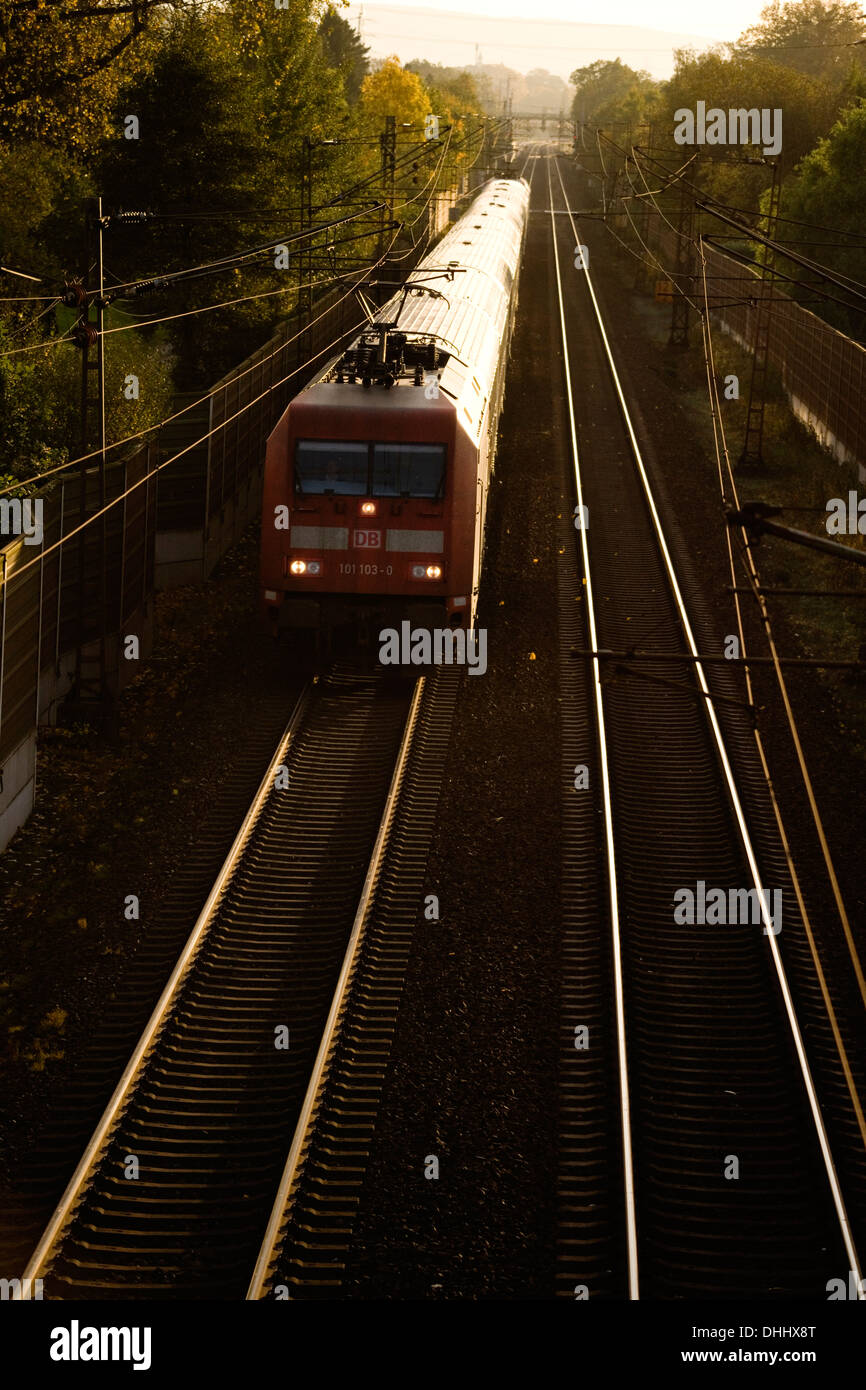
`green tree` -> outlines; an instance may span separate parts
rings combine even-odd
[[[572,105],[572,116],[576,121],[597,123],[599,113],[603,108],[607,111],[609,120],[617,108],[617,103],[627,98],[634,86],[651,82],[649,74],[643,71],[634,70],[617,58],[613,60],[598,60],[571,73],[570,81],[576,90]]]
[[[41,279],[43,284],[22,289],[22,282],[17,281],[19,293],[46,294],[60,284],[65,274],[78,272],[80,268],[83,220],[83,200],[94,191],[90,175],[83,164],[35,141],[21,141],[0,149],[0,243],[4,263]]]
[[[567,108],[569,93],[567,85],[558,75],[552,74],[545,69],[534,68],[525,75],[526,93],[526,107],[535,112],[545,109],[553,115]]]
[[[789,171],[829,129],[838,112],[838,96],[827,83],[766,59],[738,53],[728,57],[719,48],[699,55],[686,51],[677,52],[674,76],[663,85],[653,116],[655,141],[668,145],[678,164],[690,150],[673,142],[676,110],[688,108],[695,112],[698,100],[722,110],[759,108],[783,111],[781,167]],[[756,197],[769,180],[769,170],[752,168],[742,161],[761,152],[748,148],[704,145],[696,148],[702,157],[692,176],[706,188],[720,194],[723,185],[733,202],[756,207]],[[735,170],[731,163],[732,156],[739,162]]]
[[[338,71],[342,78],[347,99],[354,106],[359,100],[363,81],[369,70],[369,51],[351,25],[333,9],[329,8],[322,18],[318,29],[326,60],[330,66]]]
[[[317,202],[328,190],[317,143],[342,132],[348,115],[339,74],[325,64],[311,4],[293,0],[294,9],[284,11],[248,0],[233,0],[229,10],[176,14],[148,74],[122,90],[117,111],[135,112],[139,120],[139,140],[116,139],[107,147],[100,172],[102,192],[114,207],[156,209],[160,221],[114,233],[110,268],[124,281],[189,269],[289,235],[298,228],[304,135],[317,141],[316,171]],[[217,378],[264,339],[278,318],[291,309],[295,296],[294,254],[290,251],[288,269],[276,264],[281,253],[271,249],[226,272],[182,279],[143,304],[157,314],[177,313],[244,298],[247,302],[179,320],[172,328],[178,350],[178,385],[195,387]]]
[[[773,0],[762,10],[760,20],[741,35],[735,48],[791,68],[812,77],[845,80],[858,45],[866,39],[866,23],[856,0]]]
[[[146,66],[160,27],[155,15],[168,0],[139,0],[136,5],[111,4],[86,6],[64,5],[43,0],[0,0],[0,137],[36,139],[78,154],[93,153],[108,129],[109,112],[120,83]]]
[[[463,114],[481,113],[483,104],[475,77],[471,71],[422,60],[413,60],[406,64],[406,70],[418,76],[432,97],[434,93],[438,94],[440,105],[447,105],[450,111]]]
[[[253,224],[244,224],[242,213],[255,210],[257,197],[276,175],[266,149],[266,138],[241,67],[215,39],[213,17],[193,12],[176,16],[148,74],[123,88],[118,99],[117,136],[106,146],[99,173],[100,189],[109,208],[156,210],[160,219],[143,227],[111,228],[106,238],[106,262],[122,282],[188,269],[218,259],[245,245],[268,239]],[[220,376],[225,353],[242,358],[246,334],[239,332],[238,352],[230,351],[226,338],[240,326],[229,315],[182,318],[174,327],[184,383],[195,384],[212,373]],[[261,275],[254,272],[242,278],[231,273],[181,281],[166,292],[136,302],[136,309],[166,315],[254,293]],[[138,118],[138,139],[125,140],[119,116],[127,111]],[[267,317],[263,301],[259,313],[249,310],[246,328]]]
[[[811,257],[844,275],[866,285],[866,247],[862,244],[866,161],[866,101],[860,101],[843,112],[830,131],[802,161],[784,185],[783,211],[786,217],[837,229],[831,232],[817,230],[811,232],[791,226],[779,235],[807,237],[817,244],[801,248]],[[829,303],[818,308],[823,317],[862,340],[866,323],[862,310],[850,312],[839,306]],[[804,272],[794,264],[779,263],[794,276],[802,277]],[[852,233],[850,241],[843,235]]]
[[[32,352],[5,355],[22,345],[22,337],[0,319],[0,488],[60,464],[77,453],[81,380],[81,352],[70,343],[48,343]],[[106,340],[106,438],[111,442],[148,429],[169,414],[173,392],[171,352],[163,342],[143,343],[135,332],[111,334]],[[137,380],[137,394],[132,396],[126,382],[133,373]]]

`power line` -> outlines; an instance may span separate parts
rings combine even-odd
[[[704,241],[714,249],[743,265],[756,269],[763,269],[763,263],[758,261],[733,247],[717,247],[710,234],[702,234]],[[863,314],[866,310],[855,306],[824,290],[821,295],[814,302],[833,302],[854,313]],[[816,283],[799,280],[774,267],[771,273],[771,282],[780,279],[797,287],[803,286],[807,287]]]
[[[271,392],[284,384],[332,348],[344,340],[348,333],[354,332],[368,322],[366,317],[324,347],[279,381],[269,386],[255,398],[248,402],[232,415],[221,421],[204,434],[152,469],[109,503],[24,565],[17,569],[9,576],[10,581],[19,577],[96,521],[100,519],[114,507],[170,464],[182,457],[192,449],[205,442],[214,434],[237,419]]]
[[[168,272],[123,283],[114,288],[111,294],[116,295],[123,289],[140,290],[142,286],[146,288],[156,281],[162,284],[168,284],[206,272],[221,273],[240,266],[240,262],[276,249],[284,245],[289,245],[328,231],[380,209],[382,204],[376,205],[317,226],[284,235],[272,241],[234,253],[216,260],[178,271]]]
[[[18,348],[5,350],[0,353],[0,358],[4,358],[29,352],[36,351],[43,349],[48,349],[66,342],[72,342],[74,339],[74,333],[68,333],[60,337],[52,337],[45,339],[38,343]]]
[[[817,274],[823,279],[835,284],[846,292],[866,301],[866,286],[850,277],[835,272],[818,262],[786,248],[785,244],[767,236],[756,228],[729,215],[726,204],[707,198],[699,187],[683,176],[683,180],[692,191],[700,196],[694,198],[696,208],[718,218],[739,231],[746,240],[756,241],[797,264],[801,265]],[[641,150],[644,157],[670,175],[671,171],[658,160]]]
[[[771,250],[781,253],[784,257],[817,273],[826,280],[866,303],[866,286],[850,277],[836,273],[812,259],[784,247],[771,238],[755,229],[751,228],[720,210],[725,205],[696,199],[694,204],[699,210],[707,212],[741,231],[747,240],[755,241]]]
[[[314,280],[273,291],[264,291],[212,305],[208,305],[151,319],[145,318],[141,323],[120,325],[103,331],[103,336],[150,327],[197,315],[283,294],[295,293],[304,288],[314,288],[321,284],[334,283],[332,279]],[[436,166],[424,187],[411,197],[395,205],[402,209],[421,198],[437,177],[448,152],[452,132],[450,127]],[[383,210],[385,203],[372,204],[362,212],[315,228],[315,233],[339,227],[347,222]],[[371,232],[363,232],[354,237],[344,238],[329,245],[329,249],[371,236]],[[428,210],[434,194],[429,198],[413,221],[407,224],[411,230]],[[197,278],[199,276],[184,272],[185,278]],[[159,277],[166,282],[170,283],[170,277]],[[272,244],[282,246],[285,241]],[[293,240],[301,240],[301,234]]]
[[[309,232],[305,231],[288,236],[280,240],[221,261],[179,272],[174,272],[147,280],[127,282],[115,287],[111,293],[113,298],[121,298],[120,291],[124,289],[140,289],[152,286],[168,286],[176,281],[195,276],[197,271],[206,271],[218,267],[220,271],[233,268],[232,263],[269,249],[294,243],[312,235],[335,228],[357,219],[365,213],[354,213],[327,224],[322,224]],[[75,334],[74,330],[62,336],[47,338],[36,344],[0,352],[0,358],[27,352],[50,348],[74,340]],[[173,317],[184,317],[185,313],[149,321],[154,323],[167,321]],[[288,292],[281,290],[268,293],[278,294]],[[374,210],[378,210],[385,204],[379,204]],[[142,324],[129,327],[143,327],[147,325]],[[203,309],[188,312],[203,312]],[[107,330],[114,333],[119,329]],[[255,297],[267,297],[263,294]]]
[[[121,296],[122,289],[133,293],[151,288],[163,288],[180,281],[197,278],[207,274],[219,274],[235,268],[250,268],[241,263],[280,247],[315,237],[350,222],[382,210],[386,204],[379,202],[344,217],[284,236],[277,240],[206,263],[179,271],[118,284],[111,290],[112,298]],[[123,325],[105,331],[105,335],[158,324],[262,298],[272,297],[291,292],[288,288],[258,294],[144,321],[140,324]],[[74,331],[66,335],[47,339],[39,343],[0,353],[0,357],[52,347],[74,339]],[[407,201],[411,202],[422,196],[440,169],[451,142],[452,129],[449,125],[448,138],[444,143],[436,169],[424,189]],[[399,169],[421,153],[430,142],[425,142],[418,148],[413,147],[396,162]],[[380,177],[379,170],[349,190],[355,192]],[[457,150],[474,136],[474,132],[469,132],[454,144]],[[342,200],[339,195],[314,211],[320,211]],[[424,214],[423,210],[411,225],[415,225]]]
[[[27,486],[35,482],[39,482],[52,475],[72,468],[91,458],[101,454],[102,450],[96,450],[91,453],[82,455],[75,459],[68,460],[27,480],[19,480],[0,491],[0,496]],[[207,393],[197,401],[191,403],[178,412],[158,424],[155,424],[111,444],[107,448],[114,449],[149,434],[200,404],[215,392],[211,391]],[[187,312],[192,313],[206,312],[213,309],[228,307],[235,303],[244,302],[254,299],[270,297],[300,289],[302,286],[292,286],[292,290],[287,289],[269,292],[263,292],[254,296],[247,296],[235,301],[228,301],[223,304],[212,306],[203,306],[199,309]],[[439,172],[446,156],[453,132],[452,127],[448,126],[448,139],[444,143],[436,168],[424,188],[407,201],[412,202],[421,197]],[[121,331],[125,328],[131,329],[142,328],[158,323],[168,321],[172,318],[187,317],[186,312],[175,315],[167,316],[163,319],[152,320],[146,321],[140,324],[122,325],[115,329],[106,330],[107,334]],[[359,278],[356,282],[360,284],[362,280],[389,257],[400,230],[399,226],[385,251],[384,255],[372,264]],[[70,334],[60,338],[49,339],[26,348],[11,351],[29,351],[51,346],[64,341],[72,341]],[[342,225],[364,214],[358,213],[312,229],[312,233],[319,232]],[[347,293],[339,298],[335,305],[331,306],[302,330],[287,341],[292,342],[328,312],[353,292],[354,286]],[[476,138],[479,132],[475,131],[467,131],[465,136],[454,142],[455,150]],[[411,232],[411,227],[415,225],[420,218],[429,207],[435,193],[430,197],[419,215],[412,223],[408,224]],[[416,249],[414,245],[397,257],[391,257],[392,262],[402,260]],[[333,283],[336,276],[329,279],[309,282],[309,288],[318,284]],[[140,282],[127,282],[118,286],[117,288],[126,288],[130,285],[144,283]],[[249,371],[255,369],[251,366],[232,380],[238,380]],[[429,229],[422,245],[422,249],[430,240]],[[378,211],[381,205],[377,204],[370,209],[364,209],[368,212],[372,210]],[[281,350],[286,344],[281,344],[270,356]],[[280,245],[284,243],[269,243],[269,245]],[[4,353],[0,356],[11,355],[11,353]],[[261,361],[253,365],[260,366]],[[378,171],[374,177],[379,177]],[[309,236],[311,233],[304,233]],[[299,236],[293,239],[298,240]]]
[[[296,294],[303,289],[309,289],[333,283],[333,276],[302,282],[276,290],[263,291],[214,304],[206,305],[155,318],[144,318],[141,323],[122,324],[115,327],[103,330],[103,337],[127,331],[139,331],[152,326],[159,325],[194,316],[227,308],[236,305],[288,294]],[[360,237],[346,238],[330,245],[335,247],[347,244],[356,240],[368,237],[373,233],[362,233]]]
[[[299,338],[353,293],[356,285],[352,285],[344,294],[302,329],[281,343],[271,352],[231,378],[233,382],[238,381],[270,360],[291,343]],[[170,423],[207,401],[221,388],[217,385],[194,401],[189,403],[162,421],[107,445],[107,450],[112,450],[142,438]],[[24,480],[20,480],[0,490],[0,496],[41,481],[55,474],[77,466],[101,455],[101,448],[79,456]],[[358,285],[385,260],[384,256],[363,272],[356,281]],[[396,232],[386,251],[387,256],[396,239]],[[334,278],[322,283],[335,283]]]

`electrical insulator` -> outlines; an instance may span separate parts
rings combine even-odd
[[[98,338],[98,334],[95,328],[89,325],[81,325],[78,326],[72,336],[72,342],[79,348],[84,349],[96,345]]]
[[[130,294],[138,295],[147,294],[153,291],[162,289],[166,287],[167,281],[163,278],[154,278],[149,280],[142,282],[130,290]]]
[[[151,215],[148,211],[140,210],[124,210],[120,209],[114,216],[113,220],[123,225],[141,224],[146,222],[150,219]]]
[[[87,305],[87,293],[81,281],[71,281],[66,284],[62,300],[63,306],[74,308],[81,308]]]

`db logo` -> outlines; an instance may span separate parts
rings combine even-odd
[[[356,530],[354,534],[354,544],[355,548],[380,548],[382,543],[380,530]]]

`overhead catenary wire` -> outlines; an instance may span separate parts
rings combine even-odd
[[[38,483],[53,475],[60,473],[67,472],[87,461],[91,458],[101,457],[103,450],[97,449],[88,454],[82,455],[75,459],[67,460],[56,466],[31,477],[30,479],[18,480],[4,488],[0,490],[0,496],[17,491],[34,483]],[[162,421],[149,426],[107,446],[107,449],[112,450],[154,433],[158,429],[183,415],[208,399],[218,391],[220,387],[216,386],[196,401],[189,403],[180,410]],[[331,312],[336,305],[344,301],[350,294],[354,293],[355,285],[353,284],[345,293],[336,300],[335,304],[330,306],[292,337],[287,339],[285,343],[280,343],[269,356],[256,362],[232,379],[233,381],[241,379],[247,372],[260,368],[264,361],[269,360],[291,342],[304,333],[308,331],[310,327]],[[358,277],[356,284],[359,284],[380,265],[389,259],[393,262],[403,260],[417,249],[414,245],[405,252],[397,256],[392,256],[391,253],[398,234],[400,230],[399,225],[395,231],[388,246],[380,257]],[[435,180],[435,176],[444,161],[445,156],[448,148],[448,142],[446,142],[439,159],[432,179],[428,180],[428,184],[411,200],[406,201],[415,201],[415,198],[422,196],[429,184]],[[419,217],[411,224],[413,227],[425,210],[429,207],[433,197],[437,195],[433,192],[427,202]],[[105,513],[101,512],[83,522],[83,526],[87,526]],[[46,343],[41,343],[37,345],[33,345],[33,350],[60,340],[55,339],[51,339]],[[311,282],[312,284],[323,283],[332,283],[337,279],[343,279],[335,276],[328,280]],[[428,227],[428,231],[422,243],[422,249],[430,242],[430,231]],[[71,532],[57,543],[61,545],[77,532]],[[266,295],[254,296],[255,298],[264,297],[271,293],[275,294],[286,293],[286,289],[281,291],[267,292]],[[139,486],[146,481],[154,473],[150,473],[140,480],[136,486]],[[275,387],[281,385],[292,376],[297,373],[293,372],[279,383],[275,383]],[[129,328],[145,327],[149,325],[143,324],[128,325]],[[248,403],[243,407],[244,411],[257,402],[253,401]],[[315,229],[316,232],[327,230],[327,226],[323,226]],[[105,510],[109,510],[109,508],[122,498],[116,498]],[[345,221],[350,219],[339,219],[336,223],[331,225],[339,225]],[[216,306],[205,306],[205,308],[212,308],[227,307],[227,305],[220,305]],[[19,574],[31,566],[28,565],[15,572]],[[166,464],[161,464],[152,472],[158,472]],[[292,289],[301,288],[298,286],[293,286]],[[69,337],[63,340],[71,340]],[[113,332],[119,330],[108,330]],[[450,140],[450,130],[449,132],[449,142]],[[226,421],[222,425],[230,422]],[[322,354],[316,354],[317,357]],[[309,360],[315,360],[315,357]],[[268,389],[274,389],[273,386]]]
[[[103,330],[102,336],[106,337],[122,332],[135,331],[231,307],[240,304],[271,298],[287,294],[297,294],[301,289],[316,288],[334,282],[334,276],[312,280],[290,285],[276,290],[262,291],[213,304],[201,306],[150,319],[145,318],[140,322],[119,325]],[[342,245],[359,238],[348,238],[335,245]],[[360,234],[365,237],[371,234]]]
[[[724,205],[716,205],[711,201],[703,201],[696,198],[695,204],[697,208],[710,214],[741,230],[745,239],[755,241],[791,261],[817,273],[824,279],[860,299],[866,303],[866,285],[853,278],[831,270],[820,263],[791,250],[755,228],[751,228],[731,217],[724,211]]]
[[[735,227],[743,239],[757,241],[818,276],[818,282],[835,284],[849,294],[866,301],[866,286],[850,277],[836,273],[819,262],[787,249],[789,244],[767,236],[757,228],[727,215],[727,206],[717,200],[705,198],[702,190],[690,180],[686,179],[684,172],[691,160],[673,172],[637,144],[631,154],[637,152],[668,175],[670,181],[680,177],[696,195],[695,206],[709,215],[715,216]],[[620,195],[623,211],[628,215],[637,239],[668,278],[675,278],[674,273],[665,269],[652,250],[640,235],[628,211],[626,195]],[[864,311],[825,290],[822,295],[809,298],[810,303],[833,302],[851,312],[859,313]],[[657,212],[679,237],[688,236],[672,224],[658,205],[655,197],[649,189],[639,162],[634,160],[647,188],[647,194],[636,193],[637,198],[649,196]],[[742,263],[762,268],[762,263],[748,259],[734,248],[725,248],[725,253]],[[775,278],[783,279],[798,287],[814,283],[787,275],[776,267],[774,271]],[[628,161],[629,153],[604,132],[596,131],[610,144]],[[700,313],[700,307],[689,299],[690,306]],[[765,219],[767,214],[751,214]],[[698,243],[692,235],[691,240],[696,248]]]
[[[742,265],[759,270],[765,269],[764,264],[733,247],[727,246],[723,248],[716,245],[711,234],[707,234],[705,238],[707,244],[715,250]],[[767,278],[771,285],[779,279],[796,287],[805,286],[814,286],[816,282],[799,279],[788,274],[775,265]],[[866,313],[866,306],[854,305],[825,290],[813,302],[833,302],[854,313],[861,314]]]
[[[720,219],[740,232],[744,239],[756,241],[760,244],[820,275],[824,279],[842,289],[866,300],[866,285],[852,277],[845,276],[810,258],[788,249],[774,237],[770,237],[757,228],[731,215],[726,204],[709,196],[697,185],[683,176],[683,180],[696,195],[695,205],[697,209]],[[670,175],[671,171],[657,159],[637,147],[646,159]],[[767,213],[753,213],[761,220],[767,220]]]
[[[760,608],[761,617],[809,805],[861,996],[866,1005],[866,983],[814,792],[782,670],[766,604],[762,594],[752,548],[744,534],[743,549],[748,581]],[[817,948],[772,781],[759,729],[756,722],[755,736],[765,778],[769,788],[776,820],[801,912],[813,961],[862,1140],[866,1147],[866,1122],[818,953]],[[712,347],[711,311],[704,244],[712,246],[713,242],[702,234],[697,243],[700,255],[704,301],[700,313],[721,495],[723,506],[732,501],[739,510],[739,499],[724,433]],[[741,607],[737,591],[730,527],[726,531],[741,647],[745,669],[749,706],[756,712],[746,647]],[[720,431],[730,491],[726,487],[719,448]]]
[[[380,258],[360,274],[356,282],[352,285],[330,305],[295,334],[283,341],[268,355],[231,377],[232,382],[238,381],[270,360],[291,343],[295,341],[347,299],[361,283],[387,259],[396,238],[396,233]],[[219,384],[163,420],[106,445],[106,453],[143,438],[203,404],[222,388]],[[101,448],[68,460],[27,479],[18,481],[0,490],[0,496],[41,481],[56,474],[78,467],[83,463],[101,456]],[[337,276],[320,283],[336,283]]]
[[[394,263],[404,259],[418,248],[414,246],[394,257],[391,252],[400,230],[399,226],[381,257],[363,271],[353,285],[331,305],[297,333],[279,344],[267,357],[261,359],[231,378],[232,382],[239,380],[250,372],[259,368],[317,323],[353,293],[355,288],[387,260]],[[110,444],[106,446],[106,450],[112,450],[147,436],[202,404],[222,388],[218,384],[196,400],[189,403],[165,419]],[[56,474],[68,471],[93,458],[101,456],[103,450],[98,449],[66,461],[29,478],[17,481],[0,490],[0,496],[40,482]],[[333,276],[322,280],[308,282],[312,286],[342,282],[343,276]],[[430,241],[430,230],[421,244],[422,251]],[[309,286],[292,286],[293,290]],[[145,325],[131,325],[139,328]]]
[[[858,233],[841,228],[790,217],[779,212],[776,216],[775,221],[805,228],[810,230],[831,232],[837,235],[841,235],[862,242],[866,245],[866,234]],[[723,204],[727,211],[734,213],[741,213],[748,216],[756,216],[754,209],[743,208],[738,205],[725,204]]]
[[[273,241],[186,269],[117,283],[111,293],[119,297],[122,290],[134,291],[158,281],[161,289],[178,282],[197,278],[207,274],[221,274],[233,269],[250,268],[244,264],[275,249],[320,235],[352,221],[381,211],[387,204],[379,201],[336,220],[292,233],[288,233]],[[225,308],[259,298],[273,297],[290,291],[282,289],[266,292],[157,318],[104,330],[105,334],[147,327],[215,309]],[[0,352],[0,358],[52,347],[75,340],[75,329],[66,334],[46,338],[37,343]],[[452,127],[450,127],[436,169],[425,187],[411,198],[402,200],[402,206],[417,200],[435,179],[444,161],[451,139]],[[408,150],[398,161],[397,168],[417,157],[425,148]],[[379,179],[382,171],[378,171],[348,192]],[[313,211],[321,211],[342,201],[338,196]],[[471,138],[474,132],[470,132],[455,144],[456,149]],[[424,214],[423,209],[410,225],[414,227]]]
[[[310,230],[297,233],[268,244],[271,249],[299,241],[310,235],[315,235],[355,220],[367,212],[381,210],[385,205],[381,204],[364,212],[350,214],[346,217]],[[6,349],[0,353],[0,358],[43,349],[49,349],[66,342],[74,341],[76,330],[72,329],[65,334],[44,339],[38,343],[19,348]],[[198,267],[188,271],[174,272],[151,278],[159,280],[162,287],[167,287],[177,281],[193,276],[207,267]],[[150,284],[149,279],[123,283],[114,287],[112,294],[120,298],[119,291]],[[183,317],[190,313],[206,312],[206,309],[198,309],[147,321],[155,324],[169,321],[172,317]],[[223,261],[211,263],[211,267],[218,265],[222,274],[227,269],[237,268],[232,264],[225,265]],[[254,251],[242,252],[239,259],[247,259],[254,254],[263,254],[260,246]],[[265,292],[246,298],[263,298],[270,294],[286,293],[286,289],[272,292]],[[120,326],[132,329],[146,327],[147,323]],[[105,333],[121,331],[120,327],[103,332]],[[227,307],[228,303],[211,307]]]
[[[363,327],[367,322],[366,316],[325,346],[277,382],[270,385],[257,396],[245,403],[242,407],[167,459],[158,464],[116,497],[21,567],[14,570],[8,576],[8,581],[16,580],[106,514],[169,465],[203,443],[249,410],[272,391],[283,385],[345,339],[347,335]]]
[[[656,538],[677,610],[679,623],[694,661],[694,670],[704,697],[704,704],[728,790],[728,798],[739,830],[740,842],[748,862],[750,875],[761,905],[761,914],[767,929],[767,943],[782,996],[799,1067],[847,1255],[858,1280],[860,1276],[859,1260],[811,1068],[806,1051],[805,1042],[776,936],[767,917],[755,844],[751,835],[717,714],[663,528],[658,513],[653,491],[642,456],[591,281],[588,272],[586,281],[597,319],[646,502],[652,515]],[[558,165],[554,160],[567,210],[568,200]],[[574,218],[569,210],[569,219],[576,236]]]
[[[62,343],[74,341],[74,333],[67,332],[63,335],[44,339],[38,343],[16,348],[3,350],[0,354],[0,358],[4,358],[41,350],[49,349]]]
[[[236,268],[241,268],[241,263],[275,250],[305,240],[381,210],[383,203],[377,203],[337,219],[293,232],[287,232],[269,242],[235,252],[221,258],[177,271],[161,272],[155,275],[143,276],[129,282],[121,282],[112,288],[113,295],[124,289],[132,291],[156,281],[162,286],[207,273],[221,274]]]

